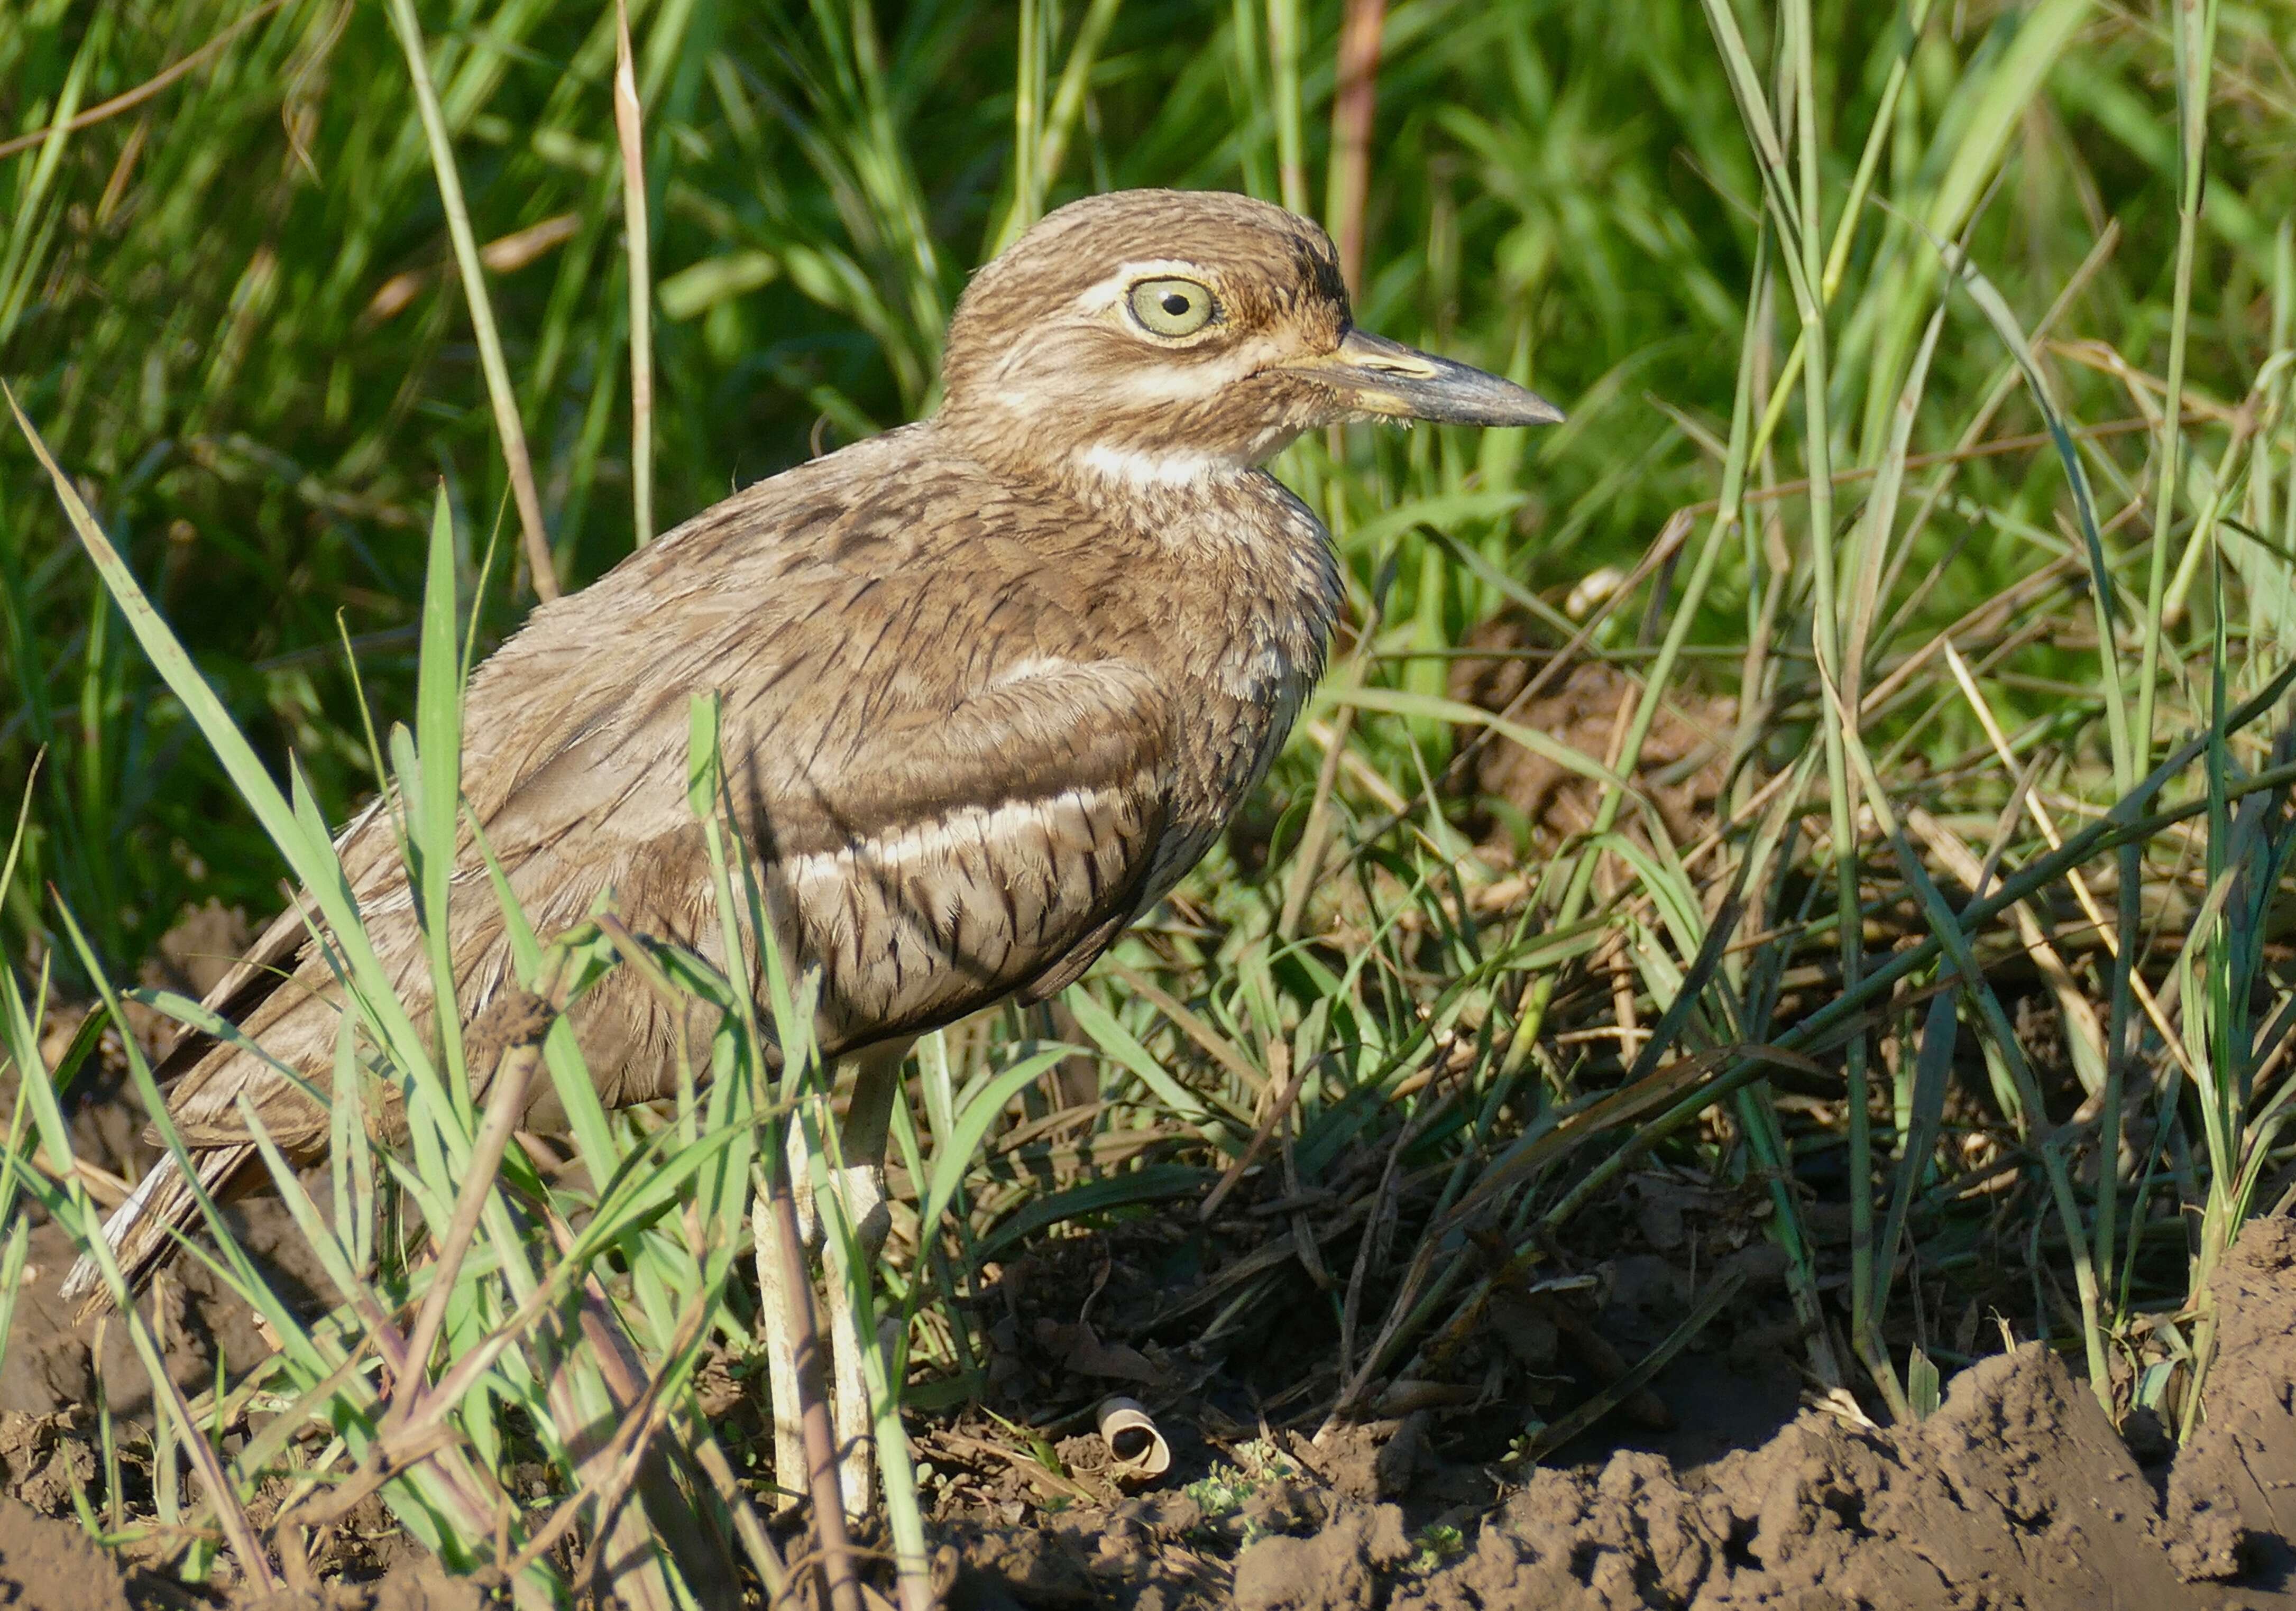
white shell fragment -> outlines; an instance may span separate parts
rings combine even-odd
[[[1128,1397],[1113,1396],[1101,1402],[1095,1412],[1098,1433],[1111,1452],[1114,1474],[1121,1479],[1142,1480],[1160,1476],[1170,1467],[1170,1452],[1165,1439],[1148,1412],[1138,1402]]]
[[[1565,603],[1565,613],[1571,620],[1584,620],[1599,605],[1616,593],[1626,581],[1626,573],[1618,567],[1606,565],[1586,575],[1571,588]]]

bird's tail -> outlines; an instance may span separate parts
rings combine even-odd
[[[165,1156],[105,1223],[102,1232],[132,1293],[139,1291],[175,1247],[178,1233],[193,1226],[199,1215],[197,1198],[172,1154]],[[83,1319],[111,1308],[114,1296],[94,1257],[83,1255],[76,1262],[61,1288],[60,1296],[66,1300],[85,1299],[80,1311]],[[200,1185],[212,1197],[257,1153],[252,1143],[239,1143],[197,1151],[192,1156]]]

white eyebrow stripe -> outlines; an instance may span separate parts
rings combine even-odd
[[[1160,258],[1128,262],[1121,265],[1114,274],[1086,288],[1076,298],[1073,306],[1085,312],[1099,312],[1116,307],[1132,285],[1142,280],[1159,277],[1182,277],[1202,282],[1218,296],[1218,290],[1208,271],[1201,266],[1185,260]]]

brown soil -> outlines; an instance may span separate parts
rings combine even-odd
[[[957,1608],[1112,1605],[1137,1611],[1230,1604],[1253,1611],[1450,1611],[1529,1605],[1570,1611],[1846,1607],[1892,1611],[2296,1607],[2296,1222],[2276,1217],[2251,1224],[2211,1289],[2222,1337],[2204,1429],[2188,1448],[2149,1473],[2055,1354],[2035,1344],[1987,1358],[1951,1379],[1944,1407],[1924,1422],[1881,1430],[1846,1411],[1806,1408],[1767,1441],[1727,1451],[1764,1385],[1710,1357],[1677,1369],[1656,1419],[1673,1421],[1665,1447],[1627,1449],[1530,1472],[1447,1460],[1439,1408],[1326,1432],[1319,1442],[1278,1430],[1255,1445],[1261,1464],[1208,1491],[1210,1451],[1167,1421],[1183,1459],[1156,1489],[1119,1499],[1095,1471],[1090,1438],[1066,1439],[1057,1452],[1073,1498],[942,1504],[939,1517]],[[476,1611],[480,1597],[409,1550],[371,1582],[332,1582],[317,1595],[210,1599],[104,1556],[70,1518],[73,1487],[89,1488],[96,1466],[84,1408],[0,1417],[0,1607],[35,1611],[118,1611],[226,1603],[240,1611]],[[15,1394],[92,1368],[57,1343],[10,1348],[5,1379]],[[961,1435],[921,1426],[920,1451],[944,1458]],[[53,1329],[35,1293],[18,1319]],[[182,1327],[187,1374],[202,1353]]]
[[[44,1517],[18,1501],[0,1496],[0,1607],[19,1611],[178,1611],[209,1604],[181,1586],[141,1571],[126,1570],[88,1540],[76,1523]],[[471,1584],[448,1578],[433,1560],[409,1557],[375,1582],[357,1584],[333,1583],[316,1591],[242,1596],[232,1602],[235,1611],[479,1611],[484,1600]]]
[[[74,1525],[46,1518],[15,1499],[0,1497],[0,1604],[29,1611],[127,1611],[130,1604],[119,1568]]]
[[[1988,1358],[1952,1379],[1944,1406],[1925,1421],[1888,1430],[1808,1409],[1762,1446],[1685,1466],[1645,1449],[1573,1468],[1539,1469],[1476,1525],[1452,1534],[1406,1526],[1430,1486],[1457,1476],[1427,1458],[1387,1459],[1395,1442],[1419,1434],[1410,1419],[1370,1438],[1357,1429],[1294,1449],[1299,1460],[1251,1495],[1240,1517],[1212,1520],[1192,1498],[1165,1494],[1050,1518],[1037,1531],[989,1530],[962,1539],[966,1565],[955,1604],[982,1607],[1109,1604],[1140,1608],[1230,1601],[1248,1611],[1450,1611],[1519,1607],[1583,1610],[1872,1607],[1874,1611],[2054,1611],[2057,1608],[2296,1607],[2296,1222],[2276,1218],[2251,1225],[2214,1287],[2225,1345],[2210,1384],[2208,1426],[2157,1482],[2054,1353],[2036,1344]],[[1225,1566],[1212,1543],[1222,1533],[1259,1535]]]
[[[1639,688],[1614,666],[1599,661],[1581,661],[1545,681],[1528,700],[1521,696],[1546,670],[1546,661],[1525,654],[1545,642],[1545,629],[1521,611],[1506,611],[1471,631],[1464,646],[1485,652],[1456,660],[1447,679],[1450,697],[1505,716],[1598,761],[1613,756]],[[1591,781],[1503,737],[1462,729],[1459,741],[1477,743],[1462,790],[1477,803],[1485,840],[1507,838],[1511,829],[1527,833],[1530,848],[1548,849],[1592,826],[1598,789]],[[1693,843],[1707,827],[1719,789],[1736,718],[1735,702],[1721,698],[1676,697],[1662,705],[1641,751],[1635,781],[1667,822],[1669,836],[1678,846]],[[1506,808],[1511,822],[1490,812],[1493,803]]]
[[[1677,1473],[1654,1455],[1622,1453],[1595,1471],[1540,1471],[1484,1530],[1467,1559],[1398,1593],[1394,1606],[1436,1608],[1530,1603],[1559,1607],[1844,1606],[1902,1608],[2120,1605],[2166,1607],[2251,1604],[2247,1594],[2178,1580],[2152,1488],[2091,1396],[2038,1344],[1964,1371],[1939,1412],[1914,1427],[1875,1432],[1808,1411],[1764,1449],[1729,1456],[1699,1473]]]
[[[43,1223],[32,1231],[25,1276],[0,1372],[0,1479],[12,1494],[28,1477],[23,1465],[41,1424],[94,1407],[100,1385],[111,1412],[131,1424],[146,1424],[151,1412],[151,1384],[123,1326],[112,1320],[99,1329],[81,1323],[55,1294],[74,1257],[62,1227]],[[163,1349],[172,1379],[189,1396],[212,1386],[218,1356],[228,1376],[242,1374],[272,1352],[251,1309],[194,1258],[174,1263],[141,1306]],[[282,1295],[319,1310],[315,1295],[329,1288],[282,1203],[259,1198],[228,1209],[236,1233]]]
[[[2177,1460],[2167,1490],[2167,1519],[2177,1566],[2188,1575],[2223,1576],[2245,1569],[2276,1574],[2296,1588],[2296,1221],[2276,1216],[2248,1226],[2211,1288],[2219,1318],[2218,1364],[2209,1380],[2205,1425]]]

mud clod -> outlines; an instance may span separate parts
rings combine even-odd
[[[375,1584],[333,1584],[310,1591],[288,1591],[241,1602],[238,1611],[480,1611],[486,1600],[469,1582],[449,1577],[435,1560],[410,1558]]]
[[[1239,1611],[1366,1611],[1378,1603],[1377,1569],[1394,1566],[1411,1554],[1398,1508],[1383,1504],[1369,1511],[1349,1511],[1314,1537],[1269,1536],[1251,1544],[1238,1559],[1233,1599]]]
[[[2296,1221],[2277,1217],[2251,1223],[2230,1251],[2208,1291],[2218,1324],[2217,1361],[2207,1385],[2205,1418],[2200,1432],[2177,1459],[2169,1479],[2166,1514],[2176,1567],[2187,1579],[2226,1580],[2243,1575],[2296,1579],[2296,1553],[2289,1535],[2296,1521]]]
[[[23,1503],[0,1495],[0,1605],[11,1611],[131,1611],[119,1568],[75,1524],[43,1517]]]
[[[1398,1590],[1395,1611],[1431,1611],[1534,1604],[1566,1611],[1735,1611],[1742,1607],[1854,1607],[1882,1611],[2042,1611],[2089,1607],[2205,1607],[2296,1604],[2276,1572],[2256,1579],[2260,1553],[2234,1488],[2210,1488],[2210,1517],[2244,1529],[2230,1546],[2222,1526],[2202,1537],[2161,1518],[2152,1488],[2091,1394],[2047,1349],[2034,1344],[1981,1362],[1955,1378],[1945,1404],[1924,1423],[1884,1431],[1853,1427],[1817,1411],[1806,1412],[1770,1443],[1685,1476],[1651,1453],[1620,1452],[1595,1472],[1539,1471],[1491,1522],[1466,1558]],[[2252,1462],[2293,1459],[2289,1434],[2227,1412],[2220,1443],[2198,1442],[2185,1458]],[[2279,1368],[2279,1397],[2251,1385],[2248,1367],[2227,1360],[2227,1401],[2287,1413],[2287,1371]],[[2251,1574],[2244,1590],[2192,1581],[2195,1563],[2217,1578]],[[2296,1239],[2278,1232],[2257,1240],[2296,1252]],[[2276,1309],[2284,1331],[2292,1295],[2283,1291]],[[2239,1456],[2216,1452],[2245,1437]]]

